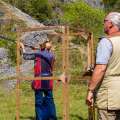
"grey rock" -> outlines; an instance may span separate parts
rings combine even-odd
[[[4,48],[0,48],[0,60],[3,59],[8,58],[7,50]]]
[[[12,89],[16,86],[16,79],[13,77],[16,77],[16,67],[12,67],[10,63],[9,62],[7,51],[6,49],[2,48],[0,48],[0,83],[3,83],[3,86],[7,86],[4,88],[7,88],[8,91]],[[35,46],[39,44],[37,43],[41,44],[46,41],[48,40],[47,35],[49,32],[53,32],[53,30],[40,30],[42,31],[28,32],[24,33],[21,38],[21,39],[23,42],[25,44],[29,46]],[[40,23],[36,20],[30,16],[18,9],[17,8],[10,5],[2,1],[0,1],[1,5],[2,3],[4,7],[3,8],[7,9],[9,13],[10,12],[11,13],[19,19],[23,21],[24,21],[27,26],[28,27],[41,26],[43,27],[44,25]],[[29,75],[33,75],[33,71],[32,71],[34,63],[34,61],[24,61],[22,65],[21,63],[20,69],[21,67],[21,74],[28,76]],[[5,21],[1,20],[1,24],[2,23]],[[10,79],[8,81],[8,78],[12,78]],[[6,20],[5,22],[7,22]]]
[[[23,12],[19,9],[14,6],[11,5],[6,3],[5,2],[1,0],[0,2],[3,6],[1,7],[5,7],[3,8],[7,9],[7,11],[11,14],[12,12],[12,15],[16,16],[16,18],[21,20],[24,21],[27,26],[30,27],[35,25],[40,26],[45,26],[39,22],[27,14]]]
[[[26,32],[21,38],[21,39],[25,45],[31,46],[35,46],[39,44],[37,43],[41,44],[47,41],[48,40],[47,33],[48,32],[40,31],[35,31],[33,32]]]

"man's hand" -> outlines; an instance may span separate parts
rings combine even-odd
[[[24,49],[24,45],[21,41],[20,43],[20,47],[23,49]]]
[[[64,72],[62,75],[60,75],[59,79],[65,84],[67,81],[67,77]]]
[[[20,44],[21,49],[22,48],[24,54],[25,50],[25,47],[23,43],[21,41]]]
[[[86,99],[86,104],[89,106],[93,106],[93,92],[92,91],[88,91],[88,93]]]

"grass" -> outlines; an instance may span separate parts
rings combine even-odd
[[[79,84],[70,84],[69,87],[69,104],[70,102],[69,114],[70,120],[87,120],[87,106],[85,105],[86,87],[86,86],[87,85],[78,83]],[[34,112],[34,93],[31,89],[30,84],[29,82],[23,82],[22,84],[21,82],[20,96],[21,100],[20,101],[20,120],[34,120],[35,113]],[[7,92],[3,89],[1,90],[0,91],[0,119],[3,120],[15,120],[16,108],[16,96],[15,98],[16,93],[15,90]],[[63,110],[63,104],[62,99],[63,101],[62,92],[62,85],[60,84],[59,86],[55,85],[54,90],[54,96],[57,112],[58,120],[62,120]]]

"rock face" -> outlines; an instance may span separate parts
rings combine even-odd
[[[18,9],[19,8],[13,7],[13,6],[2,1],[0,1],[1,9],[3,9],[3,11],[5,11],[7,15],[6,15],[8,18],[11,17],[10,15],[14,16],[15,18],[20,20],[24,21],[27,26],[30,27],[35,25],[40,26],[44,26],[44,25],[40,23],[36,20],[27,14]]]
[[[0,84],[1,82],[0,86],[1,88],[1,86],[5,88],[4,89],[8,91],[14,88],[16,84],[16,78],[15,80],[16,74],[16,67],[12,67],[10,64],[8,57],[7,50],[3,48],[0,48]],[[32,68],[33,70],[34,61],[24,61],[24,63],[20,66],[21,72],[21,74],[28,76],[28,75],[33,74]],[[12,79],[7,79],[10,78]]]
[[[0,48],[0,61],[2,59],[6,59],[8,57],[7,50],[4,48]]]
[[[7,50],[4,48],[0,48],[0,79],[4,79],[4,77],[12,75],[13,77],[16,73],[15,72],[15,69],[11,67],[10,66],[8,56]],[[9,81],[8,80],[0,82],[2,83],[2,87],[5,86],[3,87],[8,89],[7,90],[11,89],[11,87],[12,89],[15,84],[13,83],[16,83],[15,80]]]
[[[103,10],[104,6],[104,4],[100,1],[102,0],[86,0],[84,1],[93,7],[98,8],[102,8]]]
[[[60,0],[60,1],[65,3],[70,2],[74,2],[78,0]]]
[[[6,86],[5,89],[6,87],[8,91],[12,88],[14,88],[16,83],[16,79],[14,78],[16,75],[16,67],[12,67],[8,58],[7,50],[4,48],[0,48],[0,83],[4,83],[2,85]],[[44,25],[40,23],[36,20],[30,16],[25,13],[24,13],[20,10],[2,1],[0,1],[0,5],[2,5],[2,7],[0,8],[0,12],[2,10],[2,11],[3,12],[7,12],[7,16],[5,13],[4,15],[6,19],[6,15],[9,19],[8,12],[13,15],[14,15],[16,19],[18,19],[22,20],[28,27],[41,26],[39,27],[44,26]],[[48,30],[43,30],[45,31],[28,32],[26,32],[26,33],[22,35],[21,40],[22,40],[24,44],[26,44],[30,46],[35,46],[39,43],[41,42],[41,43],[47,40],[47,33],[52,31]],[[34,63],[34,61],[24,61],[22,65],[20,66],[21,68],[21,72],[25,75],[31,74],[32,73],[33,75],[32,71]],[[4,18],[2,13],[2,24],[4,23]],[[13,77],[10,80],[6,79],[8,76],[8,78]],[[5,9],[3,11],[2,9],[2,8]]]
[[[4,48],[0,48],[0,76],[1,76],[9,70],[8,68],[10,68],[9,64],[8,63],[8,57],[7,50]]]
[[[0,1],[0,5],[2,6],[0,9],[1,12],[4,12],[4,17],[7,18],[7,16],[9,20],[11,18],[9,18],[11,14],[13,16],[15,16],[12,18],[22,20],[26,25],[26,26],[30,28],[32,27],[32,28],[36,26],[43,27],[45,26],[38,21],[33,18],[27,14],[23,12],[17,8],[12,6],[11,5],[6,3],[2,1]],[[47,33],[52,32],[54,31],[52,30],[44,30],[44,31],[28,32],[24,33],[21,38],[21,39],[26,45],[33,46],[33,47],[37,45],[39,43],[45,42],[47,39]],[[3,18],[1,19],[0,20],[0,24],[6,24],[8,21]]]

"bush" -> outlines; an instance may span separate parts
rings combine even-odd
[[[28,0],[27,2],[26,0],[25,11],[25,12],[32,16],[41,21],[47,20],[52,18],[52,8],[49,3],[48,0]]]
[[[104,11],[101,10],[96,8],[93,8],[84,2],[77,2],[73,3],[68,3],[64,5],[63,4],[64,15],[62,19],[65,23],[70,24],[72,27],[77,28],[81,28],[87,31],[92,31],[95,35],[97,37],[101,34],[103,33],[103,20],[105,15]]]

